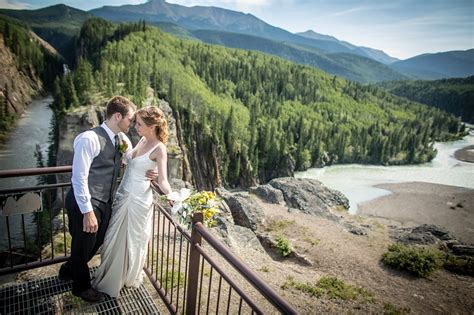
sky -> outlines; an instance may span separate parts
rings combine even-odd
[[[252,14],[266,22],[294,33],[310,30],[323,34],[330,35],[358,46],[364,46],[382,50],[394,58],[405,59],[424,53],[433,53],[454,50],[464,50],[474,48],[474,0],[327,0],[167,0],[167,2],[188,6],[214,6]],[[147,0],[4,0],[0,0],[0,8],[23,9],[35,9],[60,3],[84,10],[88,10],[106,5],[140,4]]]

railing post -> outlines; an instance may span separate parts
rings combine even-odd
[[[200,234],[196,231],[194,227],[197,222],[203,222],[203,217],[202,213],[198,212],[193,214],[193,219],[191,235],[191,247],[189,260],[188,277],[188,283],[186,305],[186,315],[195,314],[196,310],[196,306],[198,283],[199,270],[200,254],[196,249],[196,245],[201,245],[201,238]]]

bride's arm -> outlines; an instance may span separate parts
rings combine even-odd
[[[155,160],[157,164],[158,178],[156,181],[161,191],[166,195],[172,192],[172,190],[167,178],[167,153],[165,144],[160,144],[154,152],[153,152],[151,157]]]

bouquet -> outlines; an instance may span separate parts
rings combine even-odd
[[[167,198],[175,202],[171,210],[173,215],[176,217],[178,222],[183,225],[189,227],[192,222],[193,214],[200,211],[203,215],[203,222],[205,226],[212,227],[216,225],[215,215],[220,212],[219,207],[219,200],[213,192],[208,191],[204,191],[191,193],[191,190],[186,188],[182,188],[179,193],[175,192],[170,193]]]

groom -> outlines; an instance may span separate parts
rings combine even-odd
[[[71,250],[71,258],[60,267],[59,276],[61,280],[73,280],[72,289],[73,294],[89,302],[97,302],[103,299],[104,295],[91,287],[91,281],[89,273],[88,263],[103,243],[111,214],[111,207],[121,164],[121,155],[119,151],[119,141],[118,136],[119,132],[127,133],[134,117],[135,105],[125,97],[115,96],[107,103],[106,112],[106,120],[98,127],[93,128],[78,135],[74,141],[74,154],[72,166],[72,187],[66,197],[66,205],[69,221],[69,230],[72,237]],[[131,145],[127,137],[124,137],[127,142],[129,149]]]

